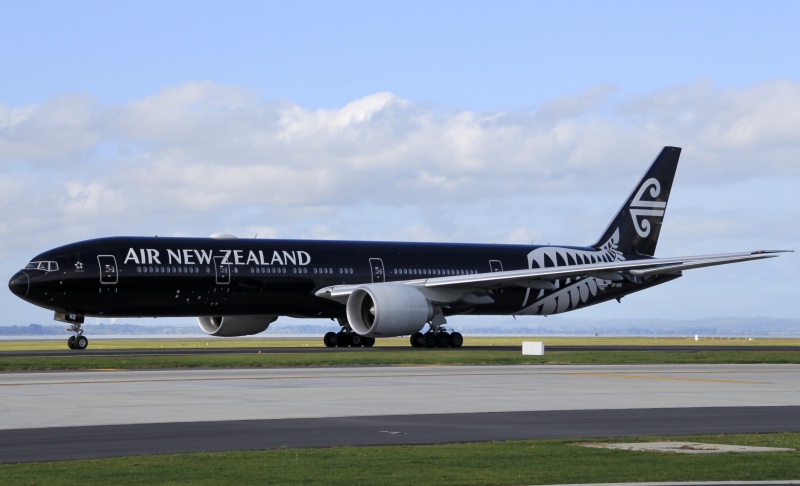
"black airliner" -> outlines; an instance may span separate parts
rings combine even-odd
[[[653,258],[681,149],[665,146],[596,243],[588,246],[568,246],[246,239],[217,234],[209,238],[109,237],[68,244],[42,253],[9,280],[10,291],[30,303],[55,311],[55,320],[70,323],[68,344],[71,349],[85,349],[88,341],[81,328],[85,317],[197,317],[201,330],[212,336],[241,336],[261,333],[280,316],[337,319],[341,330],[324,335],[326,346],[372,346],[378,337],[409,336],[412,347],[462,347],[463,335],[446,328],[447,315],[553,315],[622,297],[678,278],[683,270],[774,257],[779,250],[671,258]]]

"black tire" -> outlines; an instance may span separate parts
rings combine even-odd
[[[450,347],[450,334],[445,331],[440,331],[436,336],[436,347],[441,348],[445,348]]]
[[[363,346],[367,348],[369,348],[373,347],[376,341],[376,339],[372,337],[365,337],[367,338],[362,338],[364,339],[364,343]]]
[[[89,339],[84,336],[79,336],[79,337],[75,339],[75,343],[74,345],[76,350],[83,350],[87,348],[88,344],[88,340]]]
[[[70,336],[67,341],[68,348],[74,350],[75,348],[75,336]]]
[[[324,336],[323,341],[326,347],[330,348],[336,346],[336,340],[337,334],[333,332],[327,332]]]
[[[458,348],[462,347],[463,343],[463,337],[461,333],[457,332],[453,332],[450,336],[450,346],[453,348]]]
[[[336,343],[337,347],[348,347],[350,343],[348,335],[346,332],[343,331],[336,334]]]
[[[419,332],[412,334],[410,337],[410,343],[412,347],[423,347],[424,343],[423,344],[424,335],[420,332]]]
[[[423,341],[424,347],[429,348],[434,348],[436,345],[436,340],[435,335],[433,332],[429,331],[423,335]]]
[[[351,347],[360,347],[364,345],[364,338],[360,335],[354,332],[349,335],[349,343]]]

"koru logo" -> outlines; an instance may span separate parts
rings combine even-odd
[[[650,178],[641,185],[634,198],[630,206],[630,211],[634,226],[638,235],[644,238],[650,235],[651,227],[650,217],[663,217],[667,203],[652,200],[643,200],[646,191],[649,189],[649,197],[653,199],[657,198],[661,191],[660,182],[654,178]]]

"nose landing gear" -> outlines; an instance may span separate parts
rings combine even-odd
[[[88,345],[88,338],[83,335],[82,325],[84,321],[84,317],[82,314],[72,313],[56,312],[54,318],[57,321],[65,322],[69,324],[66,330],[75,334],[67,339],[67,344],[70,349],[77,350],[84,350]]]
[[[87,347],[89,342],[87,337],[83,336],[83,331],[81,328],[81,324],[74,324],[69,327],[65,330],[70,331],[75,333],[75,335],[68,337],[67,344],[70,349],[77,350],[83,350]]]

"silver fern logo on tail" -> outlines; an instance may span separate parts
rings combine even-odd
[[[630,206],[630,212],[636,232],[640,237],[645,238],[649,236],[651,231],[651,227],[650,217],[664,217],[667,202],[656,201],[661,192],[661,186],[659,181],[654,178],[650,178],[643,183],[636,194]],[[654,200],[643,200],[648,188],[650,197]]]
[[[612,282],[596,277],[578,277],[574,278],[559,279],[553,282],[554,288],[539,290],[535,300],[532,304],[528,305],[532,289],[528,289],[520,311],[515,314],[532,315],[547,315],[559,313],[575,309],[585,303]],[[581,250],[569,248],[551,247],[543,247],[535,249],[528,254],[529,269],[605,263],[625,260],[624,255],[618,250],[619,236],[618,228],[609,239],[597,250]]]

